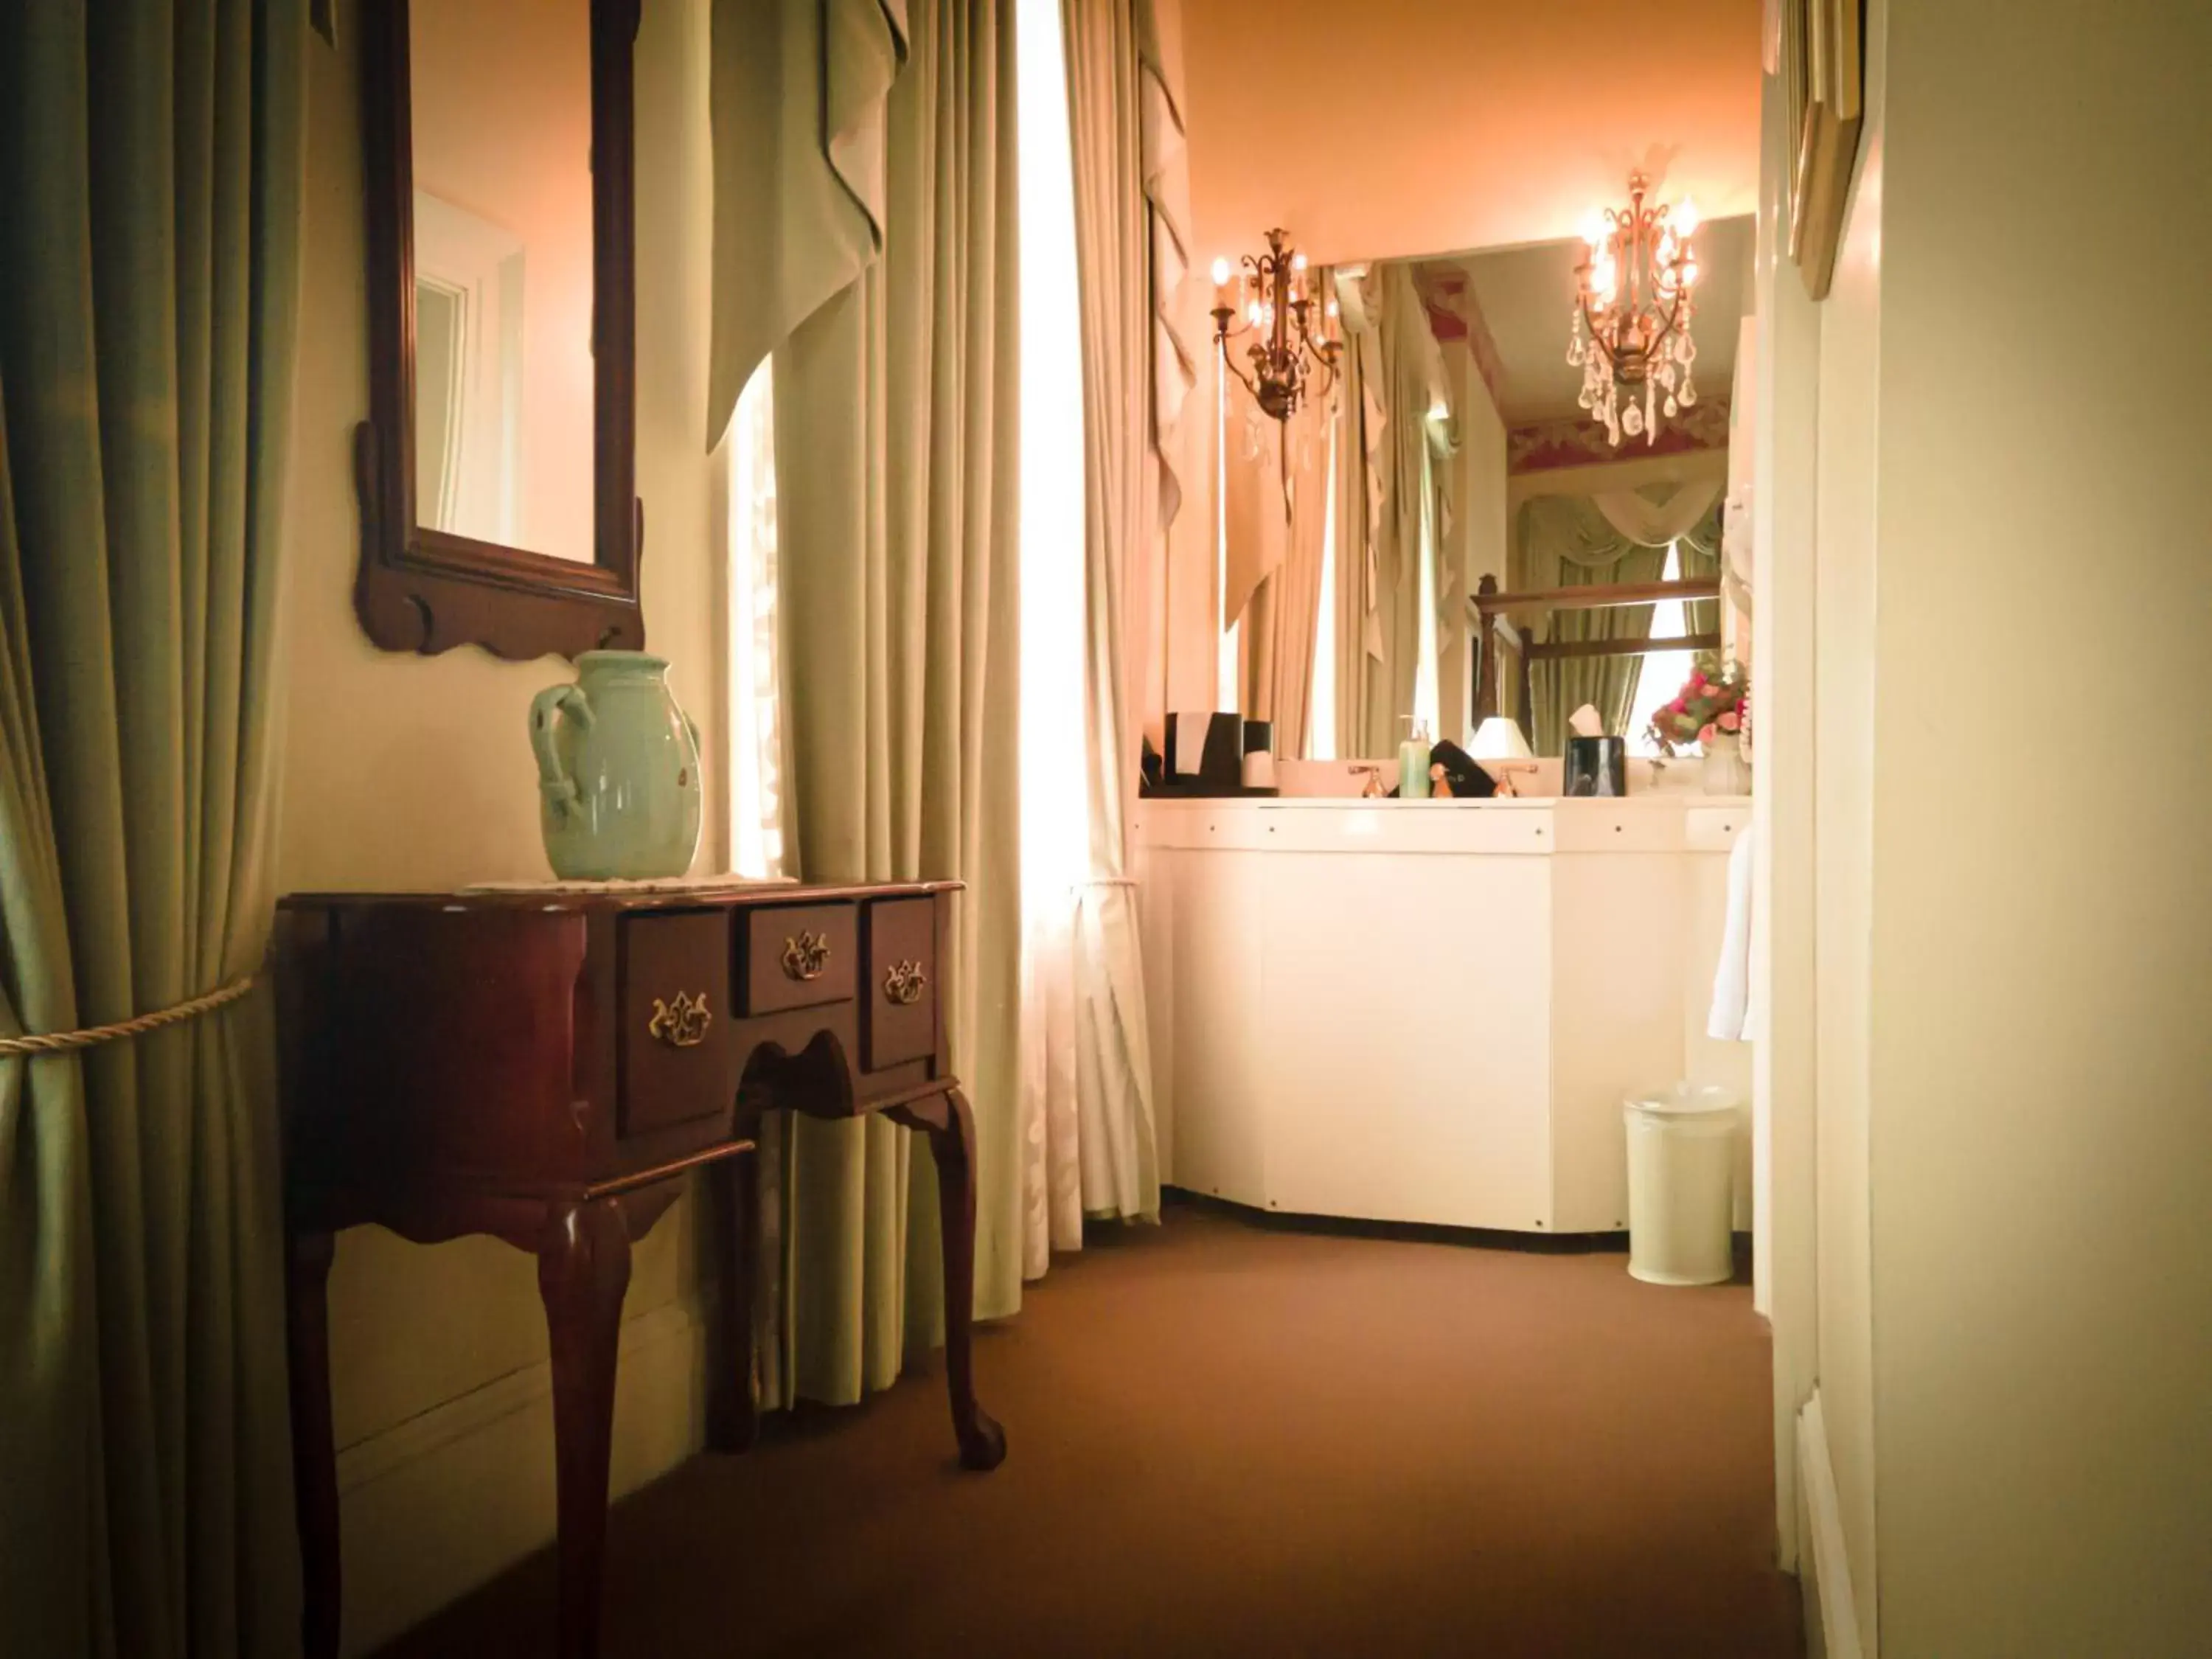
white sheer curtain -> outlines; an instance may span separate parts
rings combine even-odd
[[[1073,196],[1058,0],[1021,0],[1018,49],[1022,242],[1021,665],[1022,872],[1024,927],[1022,1011],[1023,1239],[1024,1278],[1042,1277],[1053,1250],[1080,1248],[1083,1214],[1077,1064],[1074,925],[1081,885],[1088,872],[1089,798],[1085,760],[1083,665],[1085,480],[1080,341],[1069,313],[1077,281]]]
[[[1169,325],[1187,265],[1181,242],[1181,114],[1174,92],[1172,20],[1148,0],[1023,0],[1020,40],[1023,369],[1023,593],[1024,1273],[1042,1275],[1054,1250],[1080,1248],[1085,1218],[1156,1218],[1159,1188],[1138,914],[1127,859],[1127,798],[1137,766],[1134,679],[1145,656],[1133,569],[1181,502],[1181,489],[1162,452],[1187,388],[1189,357]]]

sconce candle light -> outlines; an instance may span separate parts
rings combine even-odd
[[[1321,376],[1317,391],[1325,394],[1334,383],[1341,343],[1336,333],[1338,307],[1333,296],[1316,306],[1304,255],[1285,246],[1288,232],[1278,228],[1267,232],[1268,252],[1243,257],[1242,275],[1224,258],[1213,264],[1215,337],[1223,362],[1266,414],[1279,422],[1287,421],[1309,397],[1316,372]],[[1251,365],[1251,374],[1237,366],[1228,343],[1248,334],[1255,337],[1244,353]]]

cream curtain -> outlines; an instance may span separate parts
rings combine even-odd
[[[959,877],[969,885],[957,906],[948,1017],[954,1063],[975,1097],[978,1146],[977,1313],[1005,1315],[1019,1303],[1019,1155],[1015,1144],[1018,956],[1016,436],[1017,346],[1012,0],[918,0],[904,9],[827,7],[823,16],[889,27],[903,15],[906,58],[882,105],[881,145],[856,154],[881,156],[881,254],[840,284],[853,241],[823,239],[810,267],[783,245],[787,209],[804,228],[842,177],[787,136],[791,117],[769,85],[724,73],[759,46],[762,5],[724,3],[714,12],[717,158],[756,141],[783,157],[785,188],[763,212],[750,171],[716,175],[718,313],[729,315],[728,287],[770,262],[791,267],[781,293],[828,295],[775,349],[781,688],[790,869],[805,879]],[[784,1232],[770,1245],[786,1316],[766,1381],[770,1396],[848,1402],[895,1379],[905,1356],[942,1335],[936,1204],[927,1150],[915,1156],[908,1133],[879,1121],[835,1123],[793,1123],[769,1176]],[[717,331],[717,386],[741,386],[748,367],[732,334]],[[872,82],[840,79],[834,31],[811,71],[830,89]],[[787,93],[809,70],[791,58],[788,7],[777,8]]]
[[[174,1006],[259,968],[274,907],[283,498],[298,295],[305,5],[288,0],[173,0],[161,6],[45,0],[0,7],[0,1035],[64,1031]],[[274,1041],[264,992],[165,1031],[64,1055],[0,1060],[0,1649],[21,1655],[177,1659],[297,1652],[300,1582],[289,1480]]]
[[[710,45],[710,97],[714,173],[714,230],[716,248],[707,442],[718,442],[757,364],[827,300],[854,280],[883,248],[889,188],[886,162],[889,93],[909,52],[907,0],[714,0]]]

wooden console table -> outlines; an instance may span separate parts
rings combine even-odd
[[[326,1286],[337,1231],[371,1221],[420,1243],[487,1232],[534,1254],[551,1344],[558,1502],[559,1653],[572,1659],[597,1652],[618,1331],[632,1246],[671,1206],[693,1168],[710,1168],[728,1218],[719,1233],[723,1311],[712,1340],[709,1444],[739,1450],[753,1438],[750,1295],[757,1172],[753,1136],[764,1110],[836,1118],[878,1111],[928,1135],[939,1176],[951,1407],[963,1464],[988,1470],[1005,1456],[1004,1432],[976,1404],[971,1370],[975,1199],[973,1118],[947,1060],[939,964],[950,959],[951,883],[854,887],[737,886],[636,894],[552,890],[293,896],[280,907],[276,944],[283,1035],[291,1393],[308,1659],[333,1656],[339,1636],[339,1528],[329,1384]]]

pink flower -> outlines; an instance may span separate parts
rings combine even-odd
[[[1732,732],[1740,731],[1741,722],[1739,715],[1734,709],[1722,714],[1716,723],[1722,731]]]
[[[1709,724],[1701,728],[1698,734],[1698,739],[1701,744],[1709,745],[1714,743],[1716,736],[1716,727],[1712,725]]]
[[[1668,707],[1669,713],[1680,714],[1686,711],[1686,699],[1679,696]]]
[[[1693,669],[1688,684],[1692,687],[1702,688],[1709,684],[1701,670]]]

